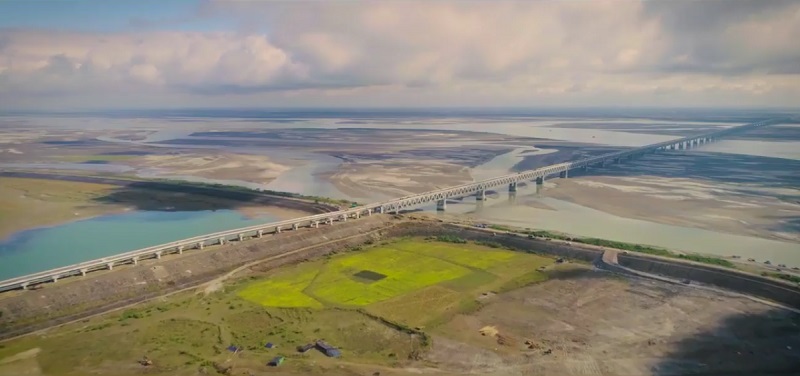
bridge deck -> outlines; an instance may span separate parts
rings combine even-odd
[[[163,254],[174,253],[181,253],[185,250],[201,248],[207,245],[224,244],[232,239],[241,240],[252,237],[259,237],[266,233],[279,233],[283,230],[294,229],[301,227],[316,227],[322,224],[346,220],[376,213],[397,212],[404,209],[433,203],[451,198],[462,197],[483,192],[487,189],[564,173],[572,169],[602,164],[606,161],[641,155],[659,150],[691,146],[695,143],[719,138],[729,134],[777,123],[784,119],[774,119],[744,125],[706,134],[673,140],[575,161],[556,164],[536,169],[407,196],[391,200],[338,211],[225,231],[185,239],[102,258],[0,281],[0,292],[14,289],[23,288],[33,284],[45,282],[55,282],[60,278],[84,274],[101,269],[112,269],[116,264],[137,263],[139,259],[160,258]]]

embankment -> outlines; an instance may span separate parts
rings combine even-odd
[[[357,221],[351,221],[318,228],[284,232],[278,235],[238,242],[232,242],[227,245],[210,247],[203,251],[196,251],[152,261],[141,262],[136,266],[120,267],[102,274],[93,274],[49,285],[41,289],[0,295],[0,339],[8,338],[144,301],[172,292],[200,285],[243,265],[260,260],[269,260],[269,266],[273,267],[350,249],[380,236],[379,231],[393,224],[390,216],[373,216]]]
[[[0,339],[8,338],[78,319],[203,284],[235,269],[259,260],[265,261],[252,269],[266,270],[290,263],[315,258],[393,237],[450,235],[468,240],[492,243],[513,249],[592,263],[600,259],[603,251],[598,247],[541,239],[530,239],[521,235],[495,233],[491,231],[428,220],[398,220],[388,215],[375,215],[370,217],[312,229],[304,229],[227,245],[165,258],[160,261],[150,261],[112,271],[48,285],[44,289],[0,296]],[[678,279],[688,279],[777,302],[800,309],[800,288],[756,275],[677,260],[664,259],[634,254],[619,254],[618,259],[619,264],[631,269]]]
[[[765,299],[800,309],[800,287],[768,278],[731,269],[684,261],[677,259],[673,260],[641,254],[629,253],[617,255],[619,264],[630,269],[680,280],[690,280]],[[434,236],[449,235],[472,241],[492,242],[506,247],[587,262],[594,262],[602,257],[602,249],[580,244],[528,238],[520,235],[499,233],[492,235],[493,231],[441,223],[435,225],[427,224],[423,225],[411,222],[395,226],[386,233],[391,236]]]

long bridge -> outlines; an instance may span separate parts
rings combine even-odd
[[[42,283],[50,282],[54,283],[63,278],[75,276],[84,276],[88,273],[100,270],[111,270],[117,265],[135,264],[144,259],[158,259],[167,254],[181,254],[186,251],[202,249],[208,246],[223,245],[232,241],[240,242],[245,240],[302,228],[316,228],[322,225],[329,225],[335,222],[342,222],[376,214],[391,213],[398,214],[402,210],[433,204],[437,204],[437,210],[446,210],[447,200],[461,198],[474,195],[477,200],[485,200],[487,190],[499,187],[508,187],[509,192],[516,192],[518,182],[533,182],[541,186],[545,179],[555,176],[566,179],[571,171],[603,166],[613,162],[619,163],[623,161],[666,150],[684,150],[713,142],[724,136],[786,121],[783,119],[771,119],[704,134],[659,143],[570,162],[566,162],[480,181],[444,188],[385,201],[337,211],[203,235],[136,250],[67,266],[0,281],[0,292],[17,289],[27,289],[31,286]]]

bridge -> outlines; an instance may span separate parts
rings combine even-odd
[[[436,204],[438,210],[446,210],[447,200],[461,198],[474,195],[477,200],[486,200],[486,190],[507,186],[510,192],[516,192],[518,182],[535,182],[540,186],[547,178],[554,177],[567,178],[570,171],[585,169],[592,167],[603,167],[610,163],[616,163],[661,151],[689,149],[712,142],[728,135],[782,122],[787,119],[772,119],[726,129],[701,135],[683,138],[569,162],[561,163],[535,169],[484,180],[407,196],[390,200],[342,210],[204,235],[150,247],[23,276],[0,281],[0,292],[17,289],[27,289],[31,286],[42,283],[50,282],[54,283],[63,278],[75,276],[84,276],[88,273],[100,270],[112,270],[116,266],[130,264],[136,265],[142,259],[159,259],[166,254],[181,254],[186,251],[202,249],[209,246],[221,246],[233,241],[239,242],[268,235],[305,228],[317,228],[322,225],[330,225],[336,222],[342,222],[376,214],[391,213],[398,214],[402,210],[428,205]]]

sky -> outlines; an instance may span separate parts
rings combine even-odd
[[[800,107],[800,0],[533,0],[517,1],[261,0],[0,0],[0,110],[42,110],[215,107],[582,107]]]

